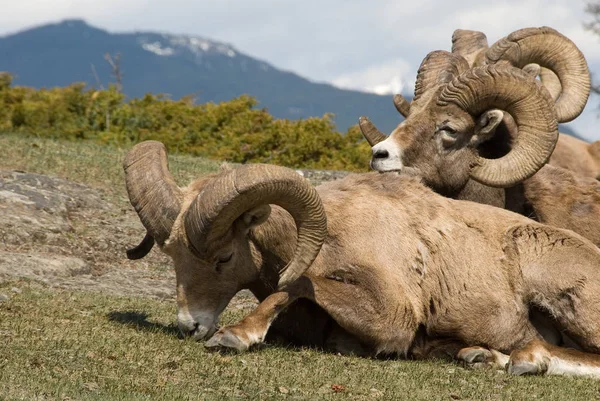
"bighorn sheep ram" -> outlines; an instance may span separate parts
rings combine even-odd
[[[555,101],[559,102],[558,123],[571,121],[582,112],[590,92],[590,76],[584,56],[572,41],[549,28],[534,29],[531,28],[517,31],[493,45],[491,51],[488,47],[486,36],[481,31],[455,30],[452,39],[452,52],[464,57],[471,67],[501,60],[508,60],[516,66],[521,67],[531,75],[538,76]],[[579,176],[597,178],[600,173],[600,140],[591,144],[568,135],[560,134],[556,146],[548,163],[555,166],[565,168],[574,172]],[[406,119],[410,112],[410,103],[400,95],[396,95],[393,100],[397,109]],[[512,139],[517,135],[515,124],[510,115],[505,114],[501,123]],[[558,71],[563,77],[567,86],[564,94],[560,79],[552,70]],[[553,69],[543,67],[536,63],[525,64],[532,59],[541,62]],[[540,54],[530,54],[537,50]],[[565,79],[566,74],[570,74],[569,79]],[[567,103],[572,107],[564,107]]]
[[[573,118],[581,112],[589,92],[589,75],[583,59],[577,56],[578,51],[569,40],[550,28],[528,28],[514,33],[474,55],[455,43],[453,52],[433,51],[424,59],[418,73],[414,99],[411,104],[396,96],[397,107],[408,116],[387,138],[367,119],[362,117],[359,123],[364,135],[373,147],[372,168],[380,172],[397,171],[420,176],[425,184],[444,196],[475,201],[501,207],[564,228],[570,228],[600,246],[600,183],[560,168],[544,165],[550,157],[558,139],[557,122]],[[555,104],[549,92],[527,71],[516,68],[533,62],[552,68],[561,80],[563,92]],[[530,98],[544,99],[542,103],[555,105],[553,109],[542,108],[539,103],[526,102]],[[561,180],[567,184],[572,192],[559,191]],[[565,55],[562,65],[549,55]],[[511,141],[511,126],[514,122],[518,135]],[[484,65],[472,67],[468,64],[481,59],[485,60]],[[550,185],[550,181],[556,181],[553,191],[542,190]],[[501,70],[506,79],[498,79]],[[540,107],[544,112],[533,112]],[[558,203],[568,199],[570,203]],[[511,62],[502,61],[502,56]],[[494,64],[498,69],[489,69]]]
[[[291,169],[265,165],[248,165],[201,178],[180,189],[169,174],[165,147],[159,142],[149,141],[136,145],[124,159],[127,189],[131,201],[148,233],[140,246],[129,253],[130,259],[146,256],[155,240],[174,261],[177,287],[178,323],[181,330],[199,339],[210,338],[205,346],[244,350],[262,340],[278,316],[299,330],[323,330],[337,349],[373,353],[393,353],[420,358],[448,353],[465,361],[507,365],[511,374],[538,373],[584,375],[600,375],[600,356],[588,352],[600,352],[600,269],[600,250],[585,239],[569,231],[546,226],[506,210],[439,196],[412,177],[392,177],[377,173],[356,174],[315,188]],[[262,303],[239,323],[216,330],[217,319],[233,296],[244,287],[250,289]],[[540,329],[528,318],[531,308],[550,314],[556,329]],[[318,319],[297,317],[297,301],[320,306]],[[565,332],[582,350],[568,350],[545,341],[559,339]],[[549,103],[529,95],[523,108],[550,109]],[[492,65],[487,72],[499,78],[506,74]],[[467,77],[465,83],[479,78],[475,75]],[[328,324],[317,321],[324,315]],[[338,328],[329,332],[324,327]]]

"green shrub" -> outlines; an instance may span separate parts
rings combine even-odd
[[[336,131],[331,115],[294,121],[274,118],[264,109],[259,109],[254,98],[244,95],[226,102],[195,104],[193,98],[187,97],[174,101],[163,95],[148,94],[143,97],[129,100],[113,86],[104,91],[87,88],[84,83],[76,83],[63,88],[39,89],[11,86],[11,75],[0,72],[0,130],[34,134],[39,136],[72,139],[93,139],[102,143],[125,146],[149,139],[161,140],[172,152],[183,153],[239,163],[256,162],[269,163],[298,168],[337,169],[363,171],[367,169],[370,152],[357,127],[353,127],[344,135]]]

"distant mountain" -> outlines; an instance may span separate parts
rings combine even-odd
[[[92,85],[114,82],[109,65],[103,54],[121,54],[121,66],[123,73],[123,92],[131,97],[140,97],[149,92],[169,94],[174,100],[193,93],[199,102],[229,100],[242,94],[249,94],[259,101],[259,107],[265,107],[277,118],[297,119],[333,113],[338,130],[344,132],[363,115],[368,116],[384,133],[390,133],[402,119],[394,107],[391,95],[384,96],[363,92],[340,89],[328,84],[312,82],[294,73],[280,70],[266,62],[245,55],[230,45],[196,36],[164,34],[147,32],[115,34],[91,26],[82,20],[66,20],[59,23],[40,26],[0,38],[0,70],[16,74],[15,84],[37,87],[65,86],[75,82],[86,82]],[[567,126],[561,126],[561,131],[579,137]]]
[[[402,119],[393,106],[392,97],[341,89],[328,84],[312,82],[293,73],[280,70],[270,64],[243,54],[230,45],[207,39],[193,36],[152,33],[148,32],[115,34],[91,26],[81,20],[67,20],[59,23],[40,26],[0,38],[0,70],[16,74],[15,84],[37,87],[65,86],[77,81],[97,85],[94,68],[101,83],[113,82],[110,66],[104,58],[104,53],[121,54],[121,67],[123,71],[123,90],[129,97],[139,97],[149,92],[169,94],[174,99],[191,94],[195,94],[199,102],[229,100],[242,94],[248,94],[258,99],[260,107],[265,107],[277,118],[297,119],[333,113],[338,130],[345,131],[350,126],[356,124],[360,115],[368,115],[384,132],[390,132]]]

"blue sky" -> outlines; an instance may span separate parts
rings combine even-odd
[[[545,25],[553,27],[573,40],[585,54],[593,75],[600,77],[600,38],[584,30],[582,22],[591,20],[584,11],[586,1],[580,0],[510,0],[491,3],[472,0],[458,1],[432,0],[372,0],[368,2],[355,0],[200,0],[22,0],[3,3],[0,15],[0,36],[36,25],[68,18],[83,18],[93,25],[115,32],[147,30],[197,35],[229,43],[244,53],[265,60],[282,69],[293,71],[314,81],[331,83],[337,86],[381,93],[411,92],[419,63],[430,50],[450,49],[452,32],[457,28],[480,30],[487,34],[489,44],[519,28]],[[600,99],[592,97],[582,115],[572,123],[574,129],[589,139],[600,139],[600,133],[597,129]]]

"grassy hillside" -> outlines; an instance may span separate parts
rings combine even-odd
[[[201,344],[177,336],[174,298],[153,299],[136,296],[117,296],[105,291],[57,288],[50,283],[0,276],[0,399],[75,400],[181,400],[242,398],[249,399],[332,399],[489,400],[591,400],[600,398],[600,381],[554,377],[512,377],[495,370],[470,370],[450,363],[371,359],[327,354],[316,350],[267,345],[243,354],[221,354],[206,351]],[[67,233],[67,242],[72,243],[84,232],[96,245],[94,227],[108,227],[109,233],[122,229],[124,215],[128,224],[140,225],[125,198],[121,167],[123,149],[84,142],[64,142],[0,134],[0,170],[15,169],[60,176],[83,183],[101,191],[110,202],[112,209],[100,210],[80,220],[73,220],[74,231]],[[170,166],[179,182],[184,183],[194,176],[218,169],[219,163],[191,157],[170,156]],[[142,262],[114,261],[113,271],[136,273],[135,277],[156,275],[147,265],[159,260],[159,253],[154,251]],[[221,324],[235,322],[247,313],[252,304],[241,307],[234,302],[224,313]],[[0,261],[4,252],[26,252],[7,243],[0,246]],[[121,287],[136,285],[135,278],[119,281]],[[98,247],[94,248],[95,258],[103,259],[106,252]],[[102,216],[109,217],[98,226],[94,220]],[[3,212],[10,212],[9,204],[0,203]],[[139,239],[140,228],[128,242]],[[44,252],[52,252],[53,247],[46,247]],[[16,277],[20,266],[14,265]],[[88,231],[78,230],[87,224]]]
[[[17,170],[56,176],[82,183],[101,189],[111,196],[126,196],[122,168],[122,159],[127,149],[114,146],[102,145],[92,141],[64,141],[45,138],[39,138],[17,134],[4,133],[0,135],[0,149],[4,149],[0,162],[0,170]],[[179,184],[183,186],[202,174],[217,171],[222,163],[212,160],[185,155],[169,154],[169,166],[170,170]]]

